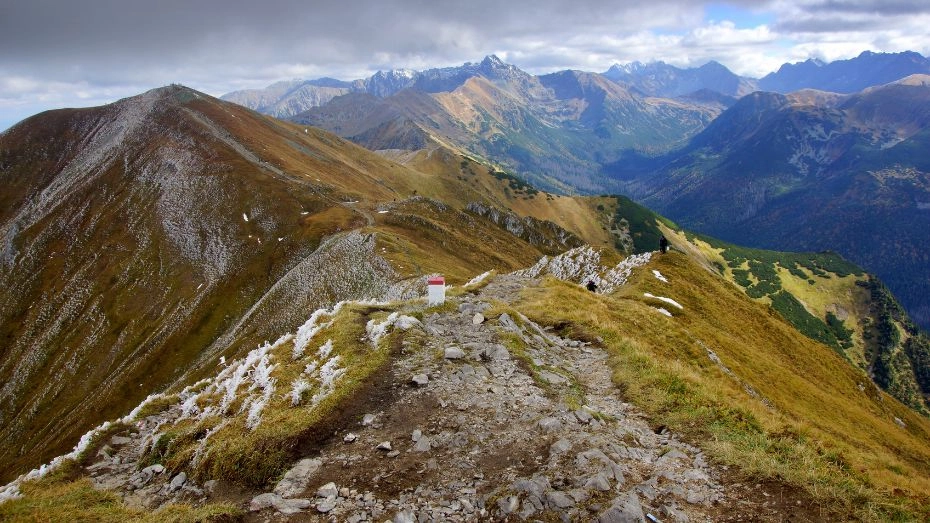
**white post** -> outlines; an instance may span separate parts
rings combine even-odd
[[[428,305],[439,305],[444,303],[445,297],[445,281],[443,276],[434,276],[429,278],[428,279]]]

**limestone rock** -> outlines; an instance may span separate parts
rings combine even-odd
[[[319,459],[308,459],[299,460],[290,470],[289,469],[275,487],[273,492],[285,498],[293,497],[306,489],[314,474],[318,471],[322,464]]]
[[[316,496],[320,498],[327,498],[334,497],[338,496],[338,488],[334,482],[330,482],[317,489]]]
[[[430,450],[431,446],[431,442],[429,437],[425,436],[421,436],[416,442],[413,449],[416,452],[426,452]]]
[[[275,498],[281,498],[277,494],[271,493],[264,493],[256,496],[250,501],[249,508],[250,512],[257,512],[273,506]]]
[[[572,506],[575,504],[574,500],[562,492],[558,491],[551,491],[546,494],[546,499],[549,506],[561,509],[567,508]]]
[[[444,356],[446,359],[455,360],[460,359],[465,357],[465,353],[461,348],[455,347],[447,347],[444,351]]]
[[[503,498],[498,499],[498,506],[502,514],[506,516],[515,512],[519,507],[520,503],[518,497],[513,495]]]
[[[540,420],[537,424],[544,432],[553,432],[557,431],[561,428],[562,424],[560,420],[556,418],[552,417],[547,417]]]
[[[419,373],[421,374],[416,374],[411,377],[411,382],[414,386],[421,387],[425,386],[429,383],[429,379],[426,374]]]
[[[173,478],[172,479],[169,485],[169,492],[175,492],[181,489],[187,481],[187,477],[186,473],[182,471]]]
[[[617,499],[613,505],[601,514],[598,519],[598,523],[638,523],[644,521],[645,517],[640,503],[636,494],[629,494],[628,496]]]

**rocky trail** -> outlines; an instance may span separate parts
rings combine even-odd
[[[130,505],[153,508],[173,500],[192,502],[227,501],[242,505],[248,521],[552,521],[698,521],[743,520],[782,521],[785,512],[765,489],[728,481],[726,469],[713,466],[701,451],[662,427],[653,427],[637,409],[626,403],[612,381],[606,353],[593,341],[566,339],[518,314],[487,315],[493,304],[512,304],[527,280],[513,274],[498,276],[479,291],[452,299],[454,307],[426,315],[421,328],[414,329],[395,350],[394,362],[378,389],[380,396],[346,411],[346,426],[304,450],[304,456],[269,493],[249,492],[213,481],[197,486],[182,473],[171,477],[159,464],[138,470],[138,459],[160,424],[178,414],[175,409],[141,420],[129,437],[115,435],[88,470],[97,486],[120,492]],[[779,502],[794,507],[794,499]]]

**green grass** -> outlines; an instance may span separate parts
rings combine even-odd
[[[630,235],[633,241],[633,254],[648,252],[658,250],[662,234],[656,222],[661,218],[657,214],[623,196],[614,196],[617,205],[614,218],[614,225],[618,225],[623,221],[629,227]],[[673,223],[665,220],[666,225],[675,228]],[[622,250],[622,246],[617,247]]]

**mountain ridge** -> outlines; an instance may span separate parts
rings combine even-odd
[[[623,196],[571,197],[542,192],[520,178],[454,149],[435,146],[419,151],[386,150],[375,154],[325,131],[267,117],[177,85],[101,108],[44,113],[0,136],[0,178],[7,187],[2,238],[10,253],[0,267],[0,335],[16,341],[0,353],[4,392],[3,477],[12,477],[65,452],[76,439],[82,442],[73,454],[3,490],[0,518],[75,517],[89,510],[115,518],[142,517],[135,509],[220,513],[230,517],[276,517],[277,512],[345,515],[446,509],[465,518],[601,513],[714,514],[714,498],[770,514],[759,489],[745,488],[746,478],[765,478],[767,492],[846,518],[925,516],[930,421],[870,384],[868,375],[853,363],[871,357],[869,336],[879,336],[885,354],[911,350],[918,335],[884,338],[908,321],[904,312],[855,284],[868,278],[835,256],[759,253],[710,245]],[[479,79],[459,94],[498,100],[496,119],[529,117],[506,103],[535,94],[537,85]],[[448,302],[430,307],[421,297],[428,275],[446,276]],[[634,402],[649,424],[631,420],[618,400]],[[660,482],[669,461],[686,466],[671,484]],[[506,441],[481,431],[499,422],[512,426]],[[609,95],[596,81],[573,75],[578,87]],[[432,493],[414,491],[424,473],[436,480]],[[666,256],[653,252],[664,234],[675,248]],[[286,476],[303,485],[270,492]],[[773,518],[804,511],[787,502]],[[353,468],[348,485],[340,478],[348,455]],[[885,375],[905,387],[904,370]]]

